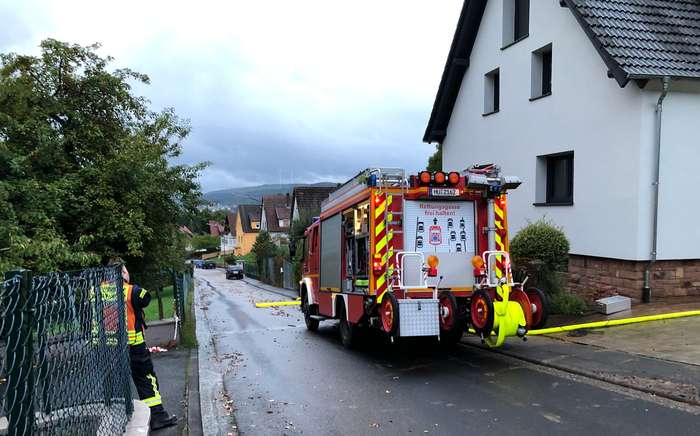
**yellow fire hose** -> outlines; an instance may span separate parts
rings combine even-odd
[[[700,316],[700,310],[695,310],[691,311],[687,311],[645,316],[603,321],[561,326],[529,331],[527,335],[540,335],[561,332],[584,329],[600,328],[652,321],[678,318],[694,316]]]
[[[528,336],[542,335],[561,332],[585,329],[603,328],[608,327],[645,322],[696,316],[700,316],[700,310],[695,310],[691,311],[687,311],[645,316],[594,322],[577,324],[534,330],[532,330],[527,333]],[[474,334],[476,333],[471,327],[468,332]],[[492,332],[492,335],[496,335],[496,332]]]
[[[298,298],[294,301],[277,301],[263,302],[255,303],[255,307],[258,308],[264,308],[282,306],[299,306],[301,303],[300,298]]]

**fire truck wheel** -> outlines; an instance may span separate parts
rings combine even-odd
[[[306,326],[309,331],[317,331],[319,326],[319,320],[317,319],[311,318],[312,313],[312,309],[308,303],[308,297],[305,289],[302,293],[302,309]]]
[[[472,294],[470,305],[470,311],[471,323],[475,331],[479,334],[490,335],[493,329],[494,319],[494,309],[493,302],[489,294],[485,290],[481,289],[476,291]]]
[[[344,304],[341,302],[338,307],[338,309],[340,312],[339,316],[340,320],[339,326],[340,336],[342,344],[345,348],[352,348],[355,344],[357,342],[357,338],[359,334],[359,326],[353,324],[348,321]]]
[[[386,291],[382,300],[380,307],[380,317],[383,331],[391,337],[395,337],[398,330],[399,320],[398,302],[394,294]]]
[[[543,328],[546,324],[549,312],[549,302],[543,291],[535,287],[531,287],[526,292],[528,298],[533,306],[532,321],[532,330]]]
[[[457,320],[457,314],[458,308],[456,299],[451,291],[442,291],[438,297],[439,303],[440,329],[441,333],[451,331],[456,326]]]

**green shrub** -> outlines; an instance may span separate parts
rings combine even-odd
[[[222,259],[224,259],[224,263],[228,265],[237,263],[236,262],[236,256],[232,255],[227,255]]]
[[[579,315],[585,312],[588,308],[584,300],[578,296],[566,291],[561,291],[549,296],[550,306],[551,313],[566,315]]]
[[[538,264],[545,270],[549,272],[565,270],[568,263],[568,254],[570,247],[568,240],[561,227],[556,226],[543,218],[524,226],[513,239],[510,245],[510,253],[514,264],[519,268],[525,268],[529,265]]]

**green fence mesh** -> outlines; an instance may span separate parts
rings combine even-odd
[[[2,349],[2,380],[3,406],[1,412],[9,422],[8,434],[17,435],[45,434],[50,435],[122,435],[132,410],[128,349],[126,343],[124,303],[120,267],[107,267],[90,269],[71,273],[54,273],[32,277],[31,273],[25,271],[6,274],[0,293],[0,309],[2,313],[0,324],[0,345]]]

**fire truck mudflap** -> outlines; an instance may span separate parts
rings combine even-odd
[[[468,330],[474,332],[489,346],[498,347],[510,336],[523,336],[546,318],[547,304],[543,294],[513,281],[508,250],[506,193],[520,184],[518,178],[501,176],[497,165],[473,166],[461,173],[423,172],[407,179],[402,169],[376,168],[365,170],[339,188],[322,205],[321,216],[305,231],[303,276],[300,286],[302,308],[308,328],[313,331],[324,319],[339,319],[342,344],[353,345],[359,326],[378,328],[393,340],[398,337],[433,336],[453,344]]]

